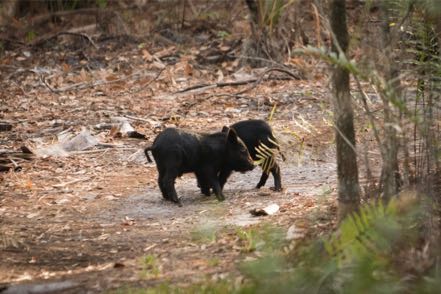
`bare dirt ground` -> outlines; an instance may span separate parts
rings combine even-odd
[[[248,248],[238,231],[270,224],[285,231],[294,224],[298,237],[285,245],[294,247],[297,240],[329,231],[335,221],[335,163],[332,145],[332,129],[326,123],[329,119],[328,89],[325,78],[312,72],[307,80],[276,80],[275,76],[256,85],[248,84],[231,87],[216,87],[180,93],[176,92],[203,83],[213,84],[220,81],[235,81],[260,75],[258,70],[240,70],[236,62],[227,63],[218,68],[198,66],[193,53],[173,47],[145,49],[132,44],[116,49],[114,43],[101,43],[102,52],[89,48],[70,52],[59,49],[31,52],[23,49],[7,52],[2,59],[2,89],[0,94],[2,119],[12,122],[13,130],[0,133],[0,149],[17,150],[24,145],[37,150],[57,143],[59,133],[66,130],[75,135],[85,128],[102,143],[112,144],[106,148],[95,147],[63,156],[35,156],[31,161],[16,161],[22,169],[1,174],[0,187],[0,261],[0,286],[23,285],[39,285],[42,294],[49,291],[94,293],[126,286],[150,286],[162,283],[192,284],[199,281],[229,278],[240,279],[238,265],[241,261],[259,256],[259,252]],[[240,120],[251,118],[267,118],[275,104],[276,108],[271,124],[288,160],[280,163],[284,192],[276,193],[269,189],[273,184],[271,176],[263,189],[253,189],[262,172],[258,168],[247,174],[234,173],[225,186],[226,202],[219,203],[215,197],[202,197],[191,174],[177,180],[176,188],[183,201],[183,208],[163,201],[156,183],[156,165],[147,163],[140,150],[151,143],[156,133],[165,126],[176,126],[195,131],[213,132]],[[101,129],[96,125],[112,123],[112,117],[125,117],[137,131],[147,136],[147,141],[118,136],[110,129]],[[272,216],[252,217],[248,210],[273,203],[280,205],[280,211]],[[30,289],[16,286],[8,290]],[[312,71],[314,63],[307,68]],[[249,88],[247,92],[235,94]]]

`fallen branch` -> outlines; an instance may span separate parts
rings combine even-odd
[[[18,40],[9,39],[9,38],[0,37],[0,41],[2,42],[4,47],[8,46],[10,44],[15,44],[25,47],[27,46],[27,44]],[[3,65],[1,66],[5,66],[7,65]]]
[[[113,150],[110,148],[106,148],[108,149],[97,149],[91,150],[77,151],[73,151],[69,153],[72,155],[80,155],[85,154],[102,153],[107,152],[109,150]]]
[[[20,169],[22,168],[11,158],[9,158],[10,162],[14,165],[15,170]]]
[[[123,115],[124,118],[125,116],[125,118],[137,121],[145,122],[150,124],[152,126],[156,126],[154,125],[160,124],[160,122],[149,119],[142,118],[128,115]]]
[[[58,17],[71,15],[74,14],[97,14],[98,12],[102,12],[110,9],[100,8],[84,8],[80,9],[66,10],[52,12],[50,13],[38,15],[31,19],[30,23],[34,26],[38,25],[53,18],[54,17],[58,16]]]
[[[252,97],[244,95],[237,94],[221,93],[214,93],[197,99],[196,99],[191,102],[186,102],[186,103],[182,105],[183,110],[182,111],[184,115],[187,115],[190,110],[192,107],[201,103],[204,101],[207,101],[212,98],[221,97],[229,97],[238,99],[241,98],[252,99]]]
[[[78,151],[74,151],[70,152],[70,155],[80,155],[85,154],[102,153],[107,152],[110,150],[116,150],[120,151],[131,150],[138,150],[137,148],[131,147],[120,147],[123,145],[114,145],[113,148],[99,149],[90,150]]]
[[[40,74],[40,79],[43,84],[52,92],[58,94],[62,92],[73,90],[82,90],[88,88],[92,88],[98,86],[107,85],[109,84],[121,82],[129,79],[135,76],[140,74],[141,70],[128,76],[122,78],[109,81],[104,80],[100,80],[90,83],[78,83],[64,87],[60,88],[52,88]]]
[[[41,83],[45,86],[53,93],[59,93],[54,89],[48,84],[43,76],[39,74],[39,79]]]
[[[286,69],[273,67],[275,68],[270,68],[264,71],[254,83],[253,85],[252,85],[248,88],[243,90],[236,93],[234,94],[236,95],[240,95],[253,89],[259,84],[261,83],[265,76],[269,73],[273,71],[278,71],[287,74],[297,80],[300,80],[301,78],[300,76]]]
[[[68,35],[80,37],[85,39],[89,41],[89,42],[95,49],[99,49],[99,48],[91,38],[91,37],[84,33],[81,33],[66,31],[62,32],[59,32],[55,34],[48,37],[41,38],[33,43],[31,46],[40,46],[45,43],[62,35]]]
[[[145,89],[155,81],[159,78],[162,73],[167,67],[166,65],[165,67],[161,69],[155,77],[144,85],[143,85],[139,88],[133,91],[130,91],[129,94],[134,94],[140,92]],[[125,93],[121,93],[123,94],[112,95],[112,97],[116,97],[122,95],[126,94]]]
[[[75,27],[71,29],[68,30],[68,32],[73,33],[78,33],[95,32],[97,29],[97,25],[96,23],[92,23],[92,24],[85,25],[80,27]]]
[[[167,67],[168,66],[164,66],[158,73],[154,78],[144,85],[135,91],[131,92],[131,94],[136,93],[141,91],[147,87],[155,81],[157,80]]]
[[[88,176],[87,178],[77,179],[66,182],[61,183],[59,184],[55,184],[51,186],[57,188],[62,188],[68,185],[70,185],[76,183],[90,180],[90,179]]]
[[[189,92],[192,93],[198,92],[202,92],[206,90],[218,87],[236,86],[243,85],[255,82],[258,80],[254,78],[255,79],[241,80],[243,81],[225,82],[220,82],[213,84],[201,84],[192,86],[178,91],[173,93],[174,94],[180,94]]]
[[[266,70],[262,73],[261,77],[265,76],[268,73],[274,71],[276,71],[284,73],[292,77],[297,80],[301,80],[302,78],[301,76],[287,69],[281,68],[277,68],[273,67],[275,68],[270,68]]]
[[[16,162],[22,162],[26,160],[30,160],[32,155],[30,154],[26,154],[15,152],[7,152],[9,153],[4,153],[0,154],[0,172],[6,172],[12,169],[13,170],[17,172],[18,171],[22,170],[22,167]]]
[[[10,131],[12,128],[12,124],[9,122],[4,121],[0,121],[0,132],[6,131]]]
[[[0,172],[8,172],[11,168],[11,166],[4,165],[0,165]]]
[[[23,160],[31,160],[34,156],[35,155],[21,152],[13,151],[8,151],[3,149],[1,150],[0,151],[0,159],[5,158],[9,158]]]
[[[89,14],[96,15],[99,13],[104,13],[106,12],[117,11],[113,8],[79,8],[81,9],[64,10],[52,12],[44,14],[38,15],[30,19],[29,24],[34,27],[51,19],[55,17],[70,16],[68,15],[79,14]],[[139,5],[133,4],[125,7],[123,8],[126,9],[137,9]]]
[[[299,75],[293,72],[286,69],[280,68],[271,68],[264,71],[258,78],[254,78],[245,80],[230,82],[220,82],[213,84],[205,84],[207,83],[202,84],[194,85],[184,89],[175,92],[172,94],[193,93],[197,93],[202,92],[206,90],[214,88],[218,88],[230,86],[236,86],[249,84],[254,83],[249,89],[247,89],[235,94],[237,95],[241,94],[255,87],[264,79],[265,75],[273,71],[278,71],[286,74],[300,81],[301,77]]]

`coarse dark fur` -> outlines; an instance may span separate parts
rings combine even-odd
[[[173,128],[167,128],[156,137],[152,146],[145,149],[145,154],[149,162],[152,162],[147,151],[151,151],[156,163],[158,171],[158,184],[164,199],[175,202],[181,205],[174,186],[176,178],[185,173],[194,172],[200,185],[201,192],[206,195],[210,195],[211,188],[219,201],[225,200],[220,182],[220,178],[227,172],[230,174],[233,170],[243,172],[254,169],[254,165],[245,145],[237,135],[235,131],[229,129],[222,132],[211,134],[196,134]]]
[[[271,148],[279,149],[279,147],[271,142],[272,141],[277,143],[277,141],[273,134],[272,130],[270,126],[266,121],[253,119],[251,120],[246,120],[238,122],[230,126],[230,128],[235,130],[237,134],[242,140],[245,144],[253,160],[258,160],[256,148],[262,143],[268,147]],[[274,191],[282,191],[280,168],[275,160],[270,170],[270,171],[273,176],[274,180]],[[270,174],[265,172],[264,170],[259,181],[256,187],[257,188],[264,186]],[[221,185],[226,183],[221,181]],[[223,131],[227,130],[225,126]]]

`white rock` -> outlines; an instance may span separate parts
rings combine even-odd
[[[276,213],[279,209],[279,206],[276,204],[272,204],[268,206],[267,206],[264,208],[255,208],[251,210],[250,211],[251,214],[255,216],[261,216],[272,215]]]

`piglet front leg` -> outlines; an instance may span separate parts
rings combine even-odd
[[[210,185],[213,189],[213,191],[219,201],[224,201],[225,199],[224,195],[223,194],[221,185],[217,176],[216,177],[216,173],[212,172],[208,178],[210,183]]]

